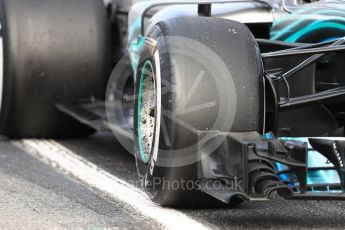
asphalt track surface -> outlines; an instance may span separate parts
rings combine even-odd
[[[111,134],[98,134],[90,138],[70,140],[40,140],[30,141],[0,139],[0,229],[161,229],[170,228],[203,229],[274,228],[285,228],[289,229],[306,228],[343,229],[345,225],[345,202],[337,201],[288,201],[281,199],[277,199],[267,202],[245,203],[236,208],[208,209],[193,209],[173,210],[159,207],[147,201],[145,196],[138,189],[127,185],[136,184],[137,178],[133,156],[124,151],[114,139]],[[54,144],[53,149],[62,148],[75,156],[76,161],[68,165],[69,161],[59,157],[59,150],[55,158],[50,158],[53,154],[47,154],[48,159],[44,159],[29,149],[22,147],[23,142],[26,146],[33,143],[42,153],[41,146]],[[134,199],[130,197],[132,187]],[[90,172],[84,172],[89,166]],[[139,194],[137,199],[134,194]]]

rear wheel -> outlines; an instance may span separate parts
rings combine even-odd
[[[93,133],[91,129],[62,114],[55,108],[55,104],[67,104],[79,99],[104,96],[105,82],[110,66],[110,42],[109,25],[104,5],[101,0],[61,0],[57,1],[39,0],[0,0],[1,37],[0,44],[0,58],[4,68],[0,70],[0,107],[0,133],[12,137],[72,137]]]
[[[198,152],[198,145],[208,138],[198,134],[198,130],[205,131],[212,130],[225,131],[261,131],[263,127],[263,72],[260,54],[255,40],[245,25],[229,20],[214,18],[191,18],[172,19],[158,23],[148,35],[152,39],[151,46],[146,48],[141,52],[136,79],[136,98],[134,118],[136,157],[137,169],[141,180],[151,199],[162,205],[191,207],[215,204],[215,200],[206,199],[198,189],[198,163],[200,159]],[[230,203],[234,205],[240,203],[240,199],[235,199]]]

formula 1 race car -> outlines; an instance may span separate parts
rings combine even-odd
[[[0,9],[1,36],[0,47],[2,58],[0,85],[2,90],[0,97],[0,133],[11,138],[67,138],[87,136],[97,131],[112,131],[119,142],[135,156],[137,169],[142,186],[153,201],[162,205],[177,206],[208,206],[221,203],[236,205],[243,201],[266,200],[277,194],[287,199],[314,200],[334,199],[345,200],[345,32],[345,0],[263,0],[137,1],[134,5],[130,1],[70,0],[49,1],[45,0],[1,0]]]

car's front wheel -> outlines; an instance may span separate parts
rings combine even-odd
[[[134,109],[135,153],[138,172],[143,185],[152,200],[162,205],[191,207],[206,205],[208,202],[198,188],[198,163],[200,159],[198,152],[198,146],[207,140],[207,135],[199,135],[199,131],[215,130],[224,132],[235,131],[260,131],[263,127],[263,74],[261,58],[256,42],[247,27],[241,23],[229,20],[216,18],[190,17],[172,19],[161,22],[154,26],[148,36],[151,40],[151,47],[143,50],[140,56],[136,78],[136,101]],[[238,204],[240,199],[235,199],[231,204]]]

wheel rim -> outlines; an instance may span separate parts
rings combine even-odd
[[[153,66],[151,61],[147,60],[144,64],[141,73],[139,88],[138,99],[138,141],[140,156],[143,162],[147,164],[149,161],[153,146],[154,140],[155,127],[156,117],[157,99],[155,83],[155,78]]]

